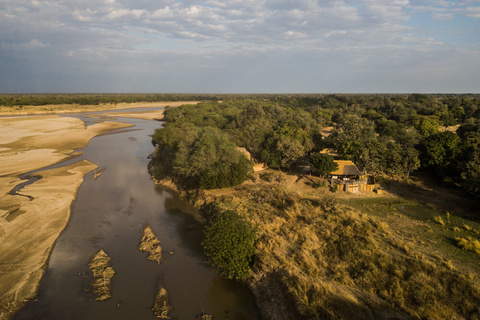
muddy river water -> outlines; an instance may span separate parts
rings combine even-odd
[[[15,319],[155,319],[151,309],[159,286],[165,287],[169,294],[169,300],[174,309],[171,315],[177,319],[195,319],[202,312],[213,315],[215,319],[259,319],[258,312],[250,291],[242,284],[221,278],[205,265],[201,247],[202,231],[202,219],[198,212],[174,193],[154,184],[147,171],[148,155],[152,152],[151,135],[161,124],[155,121],[118,118],[119,121],[133,123],[135,127],[94,138],[75,161],[84,158],[98,165],[97,172],[105,169],[97,179],[93,179],[94,172],[87,174],[74,202],[69,223],[57,241],[51,256],[46,273],[41,283],[37,301],[31,302],[16,315]],[[89,257],[102,247],[111,258],[111,264],[116,272],[112,280],[112,298],[105,302],[95,302],[91,291],[88,265]],[[146,259],[147,254],[137,249],[140,238],[140,231],[145,224],[149,224],[159,239],[163,250],[163,260],[160,265]]]

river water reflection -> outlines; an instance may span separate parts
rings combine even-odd
[[[174,308],[172,315],[177,319],[193,319],[203,312],[214,315],[214,319],[259,319],[258,312],[251,294],[245,286],[235,282],[222,279],[204,264],[200,242],[202,237],[202,218],[191,206],[173,193],[153,183],[147,171],[148,157],[152,150],[150,135],[161,123],[147,120],[119,119],[136,125],[129,130],[94,138],[85,149],[82,157],[93,162],[105,170],[95,181],[92,173],[87,174],[72,207],[72,213],[69,223],[57,242],[51,256],[48,268],[40,287],[38,301],[30,303],[16,315],[15,319],[155,319],[151,309],[159,284],[168,290],[170,303]],[[95,302],[87,277],[89,257],[102,247],[111,258],[111,263],[116,272],[112,280],[112,298],[105,302]],[[164,259],[160,265],[146,259],[147,254],[137,250],[141,229],[148,222],[160,240]]]

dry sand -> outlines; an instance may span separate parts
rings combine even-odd
[[[164,114],[164,110],[162,109],[160,110],[139,111],[129,112],[113,112],[102,114],[103,116],[116,117],[122,117],[139,119],[148,120],[163,120]],[[166,104],[158,107],[170,106],[171,107],[177,107],[185,104],[190,105],[198,104],[200,101],[185,101],[181,102],[176,102],[164,103]],[[146,107],[151,107],[147,105]],[[153,107],[156,107],[155,104]]]
[[[164,111],[163,109],[161,110],[148,111],[132,112],[125,113],[123,112],[113,112],[106,114],[102,114],[103,116],[118,117],[132,118],[136,119],[151,120],[162,120],[164,115]]]
[[[166,101],[164,102],[151,102],[129,103],[106,104],[92,105],[81,105],[75,104],[55,105],[33,106],[11,107],[0,106],[0,115],[10,116],[27,115],[53,114],[64,113],[87,112],[107,110],[138,108],[149,108],[153,107],[178,106],[185,104],[196,104],[200,101]]]
[[[41,279],[44,273],[50,253],[56,240],[68,222],[70,214],[70,206],[83,180],[85,174],[97,168],[95,164],[85,160],[67,166],[35,173],[41,179],[18,192],[23,195],[28,195],[32,200],[27,197],[10,194],[11,190],[22,181],[18,175],[50,165],[71,157],[74,149],[85,147],[94,136],[131,125],[117,122],[103,122],[87,127],[80,119],[55,116],[38,116],[36,117],[14,117],[0,118],[0,319],[8,319],[23,306],[26,301],[35,297]]]

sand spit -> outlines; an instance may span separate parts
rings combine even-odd
[[[154,305],[152,309],[156,318],[163,319],[170,319],[169,314],[173,309],[174,308],[170,306],[168,302],[168,293],[166,289],[162,287],[161,286],[156,296]]]
[[[0,106],[0,115],[8,116],[29,115],[54,114],[67,113],[89,112],[107,110],[115,110],[135,108],[147,108],[171,106],[179,106],[185,104],[196,104],[201,101],[167,101],[163,102],[150,102],[124,103],[110,104],[88,105],[69,104],[57,105],[11,107]]]
[[[85,160],[63,167],[37,172],[33,175],[39,180],[22,188],[16,196],[10,194],[14,187],[28,180],[20,180],[19,175],[60,162],[74,156],[74,149],[84,148],[94,136],[132,125],[116,122],[103,122],[87,127],[80,119],[55,116],[36,116],[34,117],[10,117],[0,118],[0,319],[8,319],[30,299],[35,297],[41,279],[44,273],[50,253],[56,240],[67,224],[70,214],[70,206],[82,182],[85,174],[97,168],[95,164]]]
[[[0,214],[0,319],[7,319],[15,312],[21,308],[26,301],[35,297],[41,279],[44,273],[47,262],[55,241],[67,224],[70,214],[70,206],[83,180],[84,175],[97,167],[93,163],[84,160],[77,163],[64,167],[36,173],[41,179],[23,189],[21,193],[29,195],[35,199],[31,201],[26,197],[10,195],[4,192],[9,188],[2,188],[2,198]],[[1,183],[7,182],[14,185],[10,179],[2,178]]]
[[[162,120],[164,115],[164,111],[163,109],[161,110],[149,111],[131,112],[127,113],[121,112],[112,112],[107,114],[103,114],[101,115],[116,117],[121,117],[138,119],[149,120]]]
[[[103,301],[108,300],[111,296],[111,279],[115,274],[114,269],[110,265],[110,261],[111,259],[102,248],[90,257],[89,268],[93,274],[92,284],[94,293],[97,301]]]
[[[164,114],[164,110],[162,109],[160,110],[141,111],[127,112],[113,112],[102,114],[102,116],[113,117],[121,117],[138,119],[149,120],[156,120],[160,121],[163,120]],[[173,107],[177,107],[183,105],[194,105],[199,103],[199,101],[183,101],[185,102],[171,103],[167,106]]]
[[[162,257],[160,242],[149,225],[147,224],[143,228],[141,233],[142,237],[138,247],[139,251],[148,252],[149,254],[147,257],[148,260],[154,261],[160,264]]]
[[[91,139],[96,136],[113,130],[132,126],[133,125],[117,122],[104,122],[86,127],[82,120],[75,118],[55,116],[36,116],[32,117],[12,117],[0,118],[0,176],[11,175],[17,175],[53,164],[70,157],[72,152],[76,149],[85,147]]]

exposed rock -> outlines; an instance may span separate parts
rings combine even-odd
[[[198,315],[197,318],[197,319],[202,320],[213,320],[213,316],[209,314],[207,314],[202,311],[202,314]]]
[[[94,293],[96,297],[95,301],[104,301],[111,298],[111,279],[115,273],[114,269],[110,266],[110,262],[111,258],[107,255],[103,249],[101,249],[93,255],[90,259],[89,268],[92,272],[94,278],[91,283],[94,289]]]
[[[155,303],[152,309],[154,312],[154,314],[157,318],[162,319],[170,319],[169,315],[168,315],[173,309],[168,303],[168,294],[166,289],[162,287],[159,290],[155,299]]]
[[[148,252],[149,254],[147,257],[148,260],[155,261],[159,264],[161,262],[162,256],[160,242],[149,225],[147,223],[142,230],[142,237],[138,247],[139,251]]]

